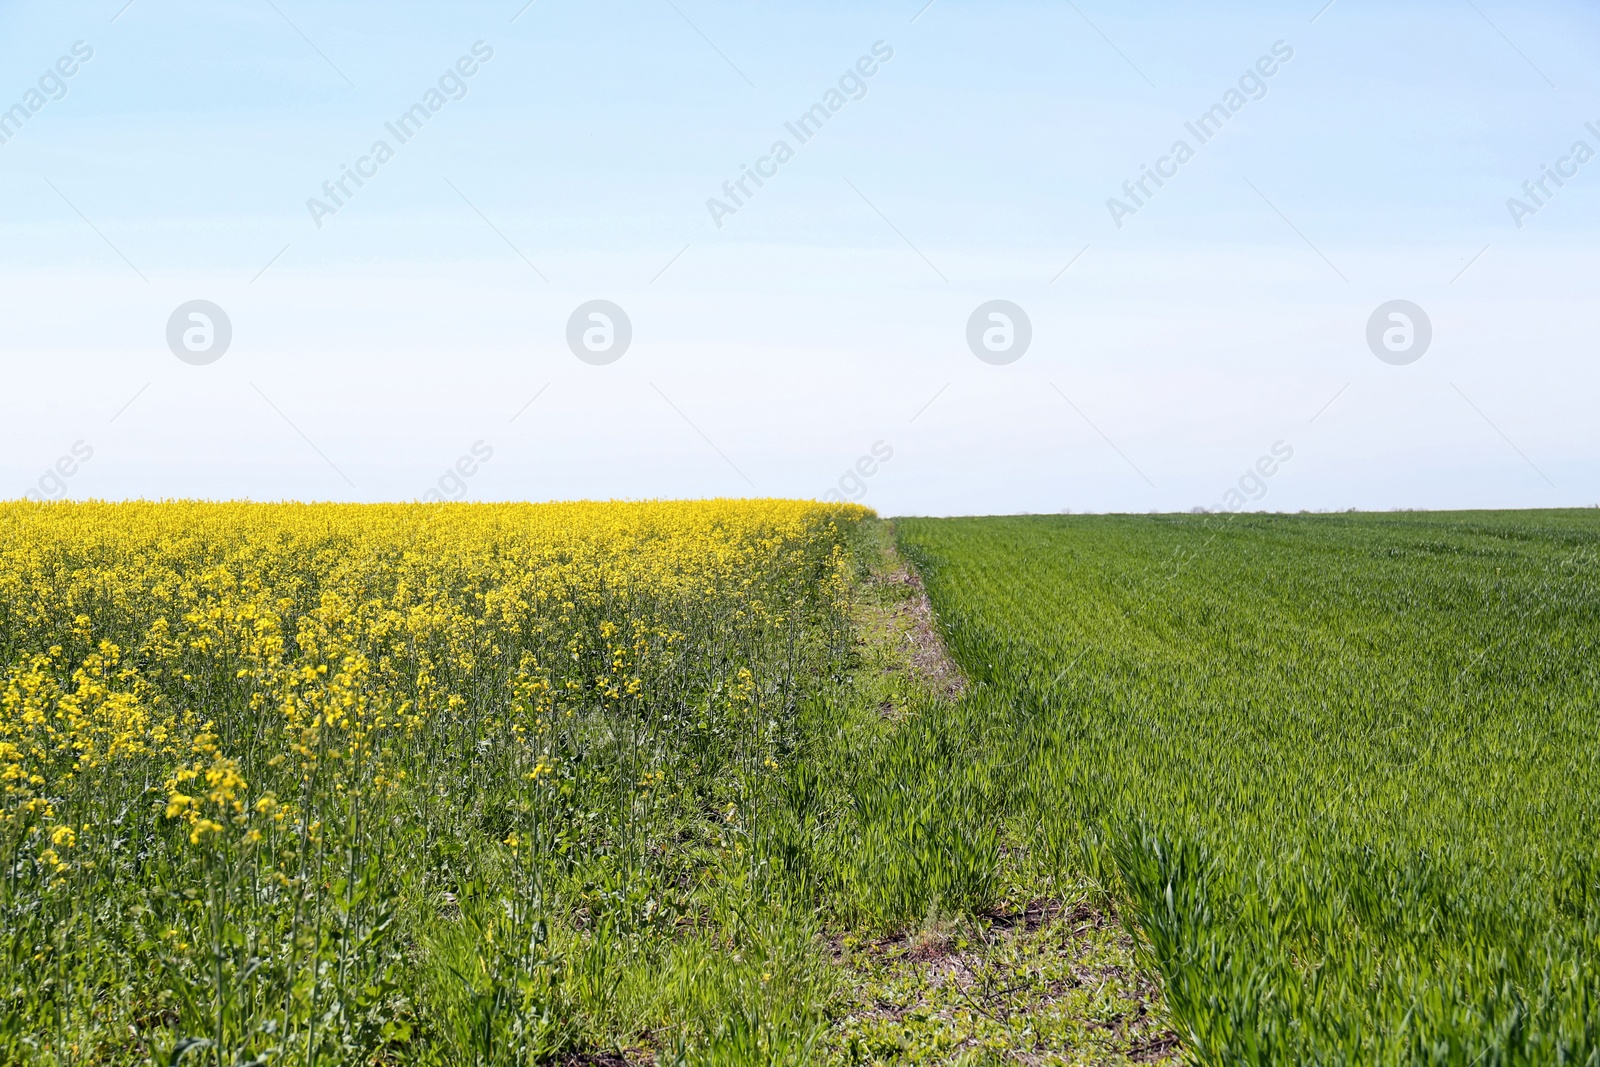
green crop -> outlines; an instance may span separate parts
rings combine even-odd
[[[983,758],[1013,770],[979,778],[1003,792],[992,804],[1039,874],[1085,875],[1128,904],[1189,1052],[1208,1064],[1600,1064],[1600,512],[1286,516],[1045,517],[901,521],[901,547],[921,568],[956,659],[976,682],[958,719],[968,734],[984,723]]]

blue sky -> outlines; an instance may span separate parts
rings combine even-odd
[[[1229,504],[1242,476],[1270,457],[1234,506],[1269,509],[1588,506],[1600,500],[1595,244],[1600,158],[1580,167],[1517,227],[1506,203],[1583,140],[1600,151],[1600,88],[1590,55],[1600,13],[1571,2],[1531,10],[1506,3],[1156,5],[907,3],[752,6],[681,0],[390,5],[264,0],[214,4],[119,1],[0,6],[0,109],[52,94],[0,148],[0,496],[418,499],[480,441],[493,457],[445,480],[443,493],[477,499],[849,494],[887,514],[1175,510]],[[967,348],[967,318],[991,299],[1014,301],[1032,321],[1032,345],[1014,362],[994,367]],[[593,367],[568,350],[567,319],[593,298],[624,308],[634,340],[618,361]],[[1367,348],[1367,319],[1392,298],[1421,306],[1434,336],[1420,360],[1394,367]],[[234,340],[216,362],[193,367],[168,350],[168,317],[195,298],[223,308]],[[806,144],[785,130],[876,47],[892,53]],[[404,145],[385,129],[475,48],[492,52]],[[1185,129],[1276,48],[1289,57],[1204,145]],[[1106,204],[1182,138],[1195,153],[1118,228]],[[395,153],[319,227],[306,204],[382,138]],[[782,138],[795,154],[717,226],[706,204]],[[79,43],[94,54],[57,82],[46,74]]]

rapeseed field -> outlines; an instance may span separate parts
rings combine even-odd
[[[145,503],[0,506],[0,1063],[535,1063],[594,1037],[666,1027],[658,1044],[686,1047],[742,1012],[754,1018],[812,1011],[804,965],[781,955],[792,942],[769,930],[733,931],[729,917],[764,877],[749,848],[756,785],[787,759],[796,707],[847,643],[845,533],[862,509],[777,501],[454,507]],[[748,962],[704,968],[705,958],[736,957],[747,940]]]

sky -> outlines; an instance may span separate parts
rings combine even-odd
[[[0,499],[514,500],[771,496],[858,500],[884,514],[1585,507],[1600,503],[1597,336],[1600,214],[1600,8],[1561,2],[1179,4],[907,2],[736,4],[697,0],[378,3],[292,0],[58,0],[0,4],[0,181]]]

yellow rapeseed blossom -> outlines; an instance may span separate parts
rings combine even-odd
[[[199,1033],[230,1063],[294,1056],[319,1062],[466,1062],[443,1043],[457,1026],[399,1024],[454,1008],[417,975],[446,975],[459,937],[476,938],[474,987],[506,994],[519,1059],[542,1062],[568,1045],[538,1030],[563,1010],[559,939],[608,929],[628,938],[700,909],[704,891],[669,854],[680,846],[700,866],[700,820],[714,819],[734,865],[751,849],[761,783],[789,766],[800,709],[850,661],[851,527],[865,509],[796,500],[552,504],[333,505],[169,502],[0,504],[0,914],[0,950],[13,965],[0,996],[0,1062],[47,1048],[61,1062],[147,1053]],[[641,909],[631,880],[661,878]],[[584,901],[571,924],[554,921],[566,898]]]
[[[334,798],[349,811],[409,786],[398,752],[426,745],[439,724],[478,708],[481,727],[520,755],[519,780],[559,782],[550,738],[586,715],[637,713],[659,695],[654,688],[734,630],[780,646],[783,629],[825,598],[844,598],[850,575],[837,528],[866,513],[856,506],[773,500],[680,502],[471,505],[351,505],[163,503],[0,504],[0,643],[12,657],[0,663],[0,846],[21,846],[54,871],[87,846],[74,826],[137,805],[192,844],[255,843],[297,825],[317,841],[325,827],[309,797]],[[772,683],[741,662],[714,685],[715,711],[761,726]],[[473,679],[510,656],[510,691],[486,714]],[[645,791],[663,784],[657,771],[638,779]]]

